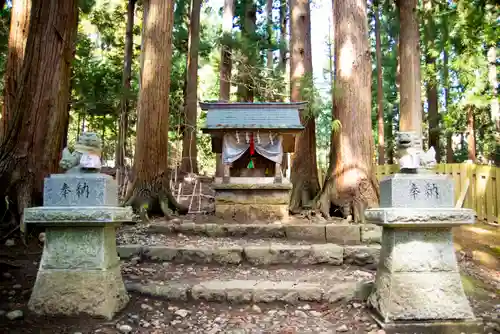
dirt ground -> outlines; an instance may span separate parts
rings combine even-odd
[[[27,246],[16,240],[16,245],[9,247],[0,245],[0,333],[76,334],[81,333],[203,333],[278,333],[282,334],[309,333],[382,333],[371,319],[365,305],[346,304],[328,305],[311,303],[304,306],[292,306],[269,304],[244,306],[240,305],[174,303],[149,299],[143,296],[132,294],[130,304],[111,321],[86,317],[66,318],[57,317],[51,318],[37,316],[27,310],[27,303],[35,280],[42,249],[41,245],[36,239]],[[460,260],[464,281],[464,286],[477,316],[483,318],[485,325],[485,333],[496,333],[494,327],[499,328],[500,300],[500,274],[497,270],[478,265],[464,253]],[[10,321],[5,314],[13,310],[23,311],[23,317]]]

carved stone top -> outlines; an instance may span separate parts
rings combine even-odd
[[[101,168],[101,158],[102,142],[100,138],[96,133],[90,132],[81,133],[72,153],[66,146],[62,153],[62,158],[59,164],[67,173],[86,173],[99,172]]]
[[[419,169],[430,169],[434,167],[436,163],[434,147],[432,147],[426,152],[423,151],[422,138],[415,132],[398,132],[396,135],[396,145],[398,153],[400,169],[402,171],[416,171]]]

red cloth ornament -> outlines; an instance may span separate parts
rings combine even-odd
[[[251,156],[253,156],[255,152],[255,149],[254,136],[252,132],[250,135],[250,148],[249,146]]]

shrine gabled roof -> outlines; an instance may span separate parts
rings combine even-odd
[[[236,130],[254,129],[265,130],[290,130],[301,131],[303,127],[300,121],[299,112],[306,107],[307,102],[287,103],[237,103],[216,102],[212,103],[200,103],[201,110],[207,110],[206,125],[202,130],[206,132],[229,129]]]

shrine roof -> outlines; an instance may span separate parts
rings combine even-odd
[[[306,107],[307,102],[285,103],[271,102],[273,103],[237,103],[216,102],[212,103],[200,103],[201,110],[207,110],[206,125],[201,129],[205,132],[230,129],[235,130],[255,129],[266,130],[290,130],[301,131],[303,127],[300,121],[299,112]]]

